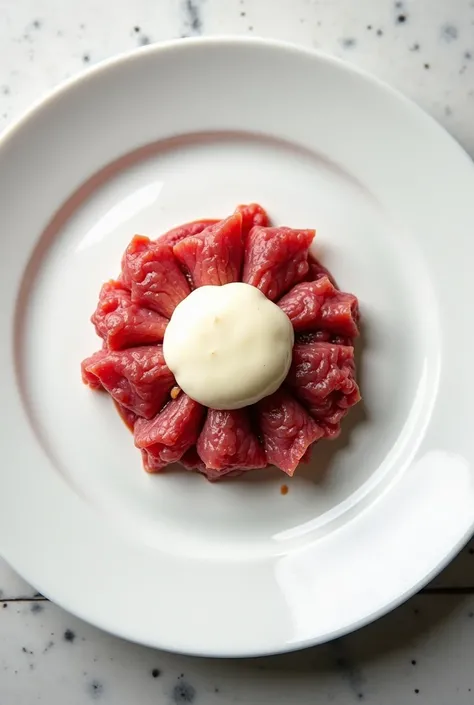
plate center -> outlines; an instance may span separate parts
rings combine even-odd
[[[393,474],[404,468],[422,436],[420,430],[429,405],[427,374],[437,352],[423,329],[431,293],[418,253],[398,223],[352,177],[319,155],[306,152],[292,145],[250,135],[224,134],[191,136],[156,144],[124,158],[94,177],[64,207],[43,237],[42,250],[29,294],[20,313],[22,332],[21,365],[24,394],[36,430],[63,477],[89,502],[124,529],[130,538],[174,552],[230,555],[240,553],[260,555],[284,551],[290,542],[329,531],[359,510]],[[156,237],[171,227],[190,220],[227,216],[240,203],[259,201],[276,225],[317,228],[315,251],[336,278],[340,287],[360,297],[363,330],[357,353],[363,403],[351,411],[338,441],[320,443],[314,450],[311,465],[301,467],[291,481],[278,471],[261,471],[212,485],[201,476],[178,470],[154,476],[145,475],[132,438],[107,397],[93,392],[80,383],[80,360],[102,347],[89,320],[103,282],[119,274],[121,254],[135,233]],[[280,489],[284,483],[290,490],[284,495]]]

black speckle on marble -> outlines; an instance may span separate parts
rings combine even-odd
[[[403,2],[401,0],[397,0],[395,3],[395,8],[398,9],[402,9],[403,7]]]
[[[45,654],[49,652],[54,646],[54,643],[51,639],[47,644],[42,653]]]
[[[90,55],[86,53],[86,54],[83,55],[82,58],[83,63],[89,63],[90,61]]]
[[[344,49],[351,49],[355,47],[357,43],[355,38],[350,37],[348,38],[344,38],[339,41]]]
[[[419,43],[415,43],[410,47],[410,51],[414,52],[418,52],[420,49],[420,45]]]
[[[470,555],[474,555],[474,547],[470,547],[472,548],[469,548],[468,552]]]
[[[370,25],[367,25],[366,29],[370,31],[372,30],[372,25],[368,24]]]
[[[458,28],[453,25],[448,23],[442,26],[440,34],[442,39],[447,42],[451,42],[457,40],[458,36]]]
[[[133,30],[135,33],[139,33],[141,30],[140,26],[136,25],[137,26],[134,26]]]
[[[402,14],[398,15],[396,20],[397,22],[397,24],[402,24],[406,23],[407,19],[407,15],[405,14]]]
[[[82,22],[79,26],[80,29],[83,30],[85,29],[85,24],[83,23]]]
[[[33,614],[37,614],[43,611],[44,608],[42,604],[38,602],[35,602],[31,605],[30,610]]]
[[[461,75],[465,73],[467,69],[467,65],[463,65],[459,71],[460,76]]]
[[[246,12],[245,11],[241,11],[240,14],[241,17],[245,17],[246,16]]]
[[[216,694],[220,692],[218,687],[215,687],[214,689],[214,693],[216,693]]]
[[[34,653],[33,651],[28,649],[24,646],[22,648],[22,652],[29,655],[33,655]]]
[[[38,19],[37,19],[33,21],[33,27],[38,30],[42,27],[42,21]]]
[[[183,6],[184,22],[186,28],[191,35],[199,35],[202,31],[202,21],[200,11],[200,2],[197,0],[184,0]]]
[[[338,655],[335,662],[342,675],[347,682],[353,694],[358,700],[362,700],[364,697],[363,689],[364,683],[364,679],[358,667],[353,663],[345,652],[345,648],[343,643],[337,640],[334,645],[334,646]]]
[[[464,54],[464,59],[469,60],[473,59],[472,58],[472,54],[470,51],[466,51]],[[470,549],[469,552],[469,553],[473,554],[474,553],[474,549]]]
[[[172,693],[172,698],[173,702],[177,705],[184,703],[193,703],[195,699],[196,693],[195,688],[191,685],[184,681],[179,681],[174,687]]]
[[[469,619],[470,618],[473,618],[474,616],[474,612],[470,611],[468,614]]]
[[[414,658],[411,662],[412,665],[415,666],[416,666],[417,662]]]
[[[249,31],[253,31],[254,27],[253,29],[253,26],[250,25],[248,28]]]
[[[144,34],[143,34],[139,36],[138,41],[138,45],[141,46],[146,46],[152,43],[150,42],[152,41],[150,37]]]
[[[157,678],[161,675],[161,671],[159,669],[155,668],[151,671],[151,674],[153,678]]]
[[[104,689],[102,683],[97,680],[94,680],[89,683],[88,688],[88,692],[92,699],[98,699],[102,696]]]
[[[430,68],[430,64],[429,63],[425,63],[424,65],[424,69],[427,70],[431,69]]]
[[[379,37],[383,36],[383,31],[382,29],[378,29],[376,33]]]
[[[9,608],[8,607],[8,603],[4,602],[6,603],[3,603],[3,609]]]
[[[414,693],[418,695],[420,692],[421,691],[417,688],[415,688],[414,691]]]
[[[71,643],[73,643],[76,638],[76,634],[70,629],[66,629],[63,635],[64,642],[65,641]]]

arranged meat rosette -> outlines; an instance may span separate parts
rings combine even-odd
[[[360,399],[354,360],[354,340],[358,334],[359,311],[357,297],[339,290],[329,272],[308,253],[315,231],[272,226],[264,209],[256,204],[239,206],[231,216],[222,220],[200,220],[177,227],[155,240],[136,234],[124,254],[119,278],[103,284],[92,320],[103,347],[82,363],[82,378],[91,388],[108,392],[131,431],[147,472],[159,472],[178,461],[187,469],[199,471],[212,481],[273,464],[291,477],[301,461],[308,461],[315,442],[337,437],[343,417]]]

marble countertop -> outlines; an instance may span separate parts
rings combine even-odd
[[[274,705],[322,703],[384,705],[416,704],[425,705],[474,705],[474,676],[472,666],[474,647],[474,544],[473,542],[433,584],[398,610],[359,632],[322,647],[291,655],[241,661],[196,659],[172,655],[129,644],[78,621],[34,592],[0,560],[0,705],[29,705],[35,702],[80,705],[95,702],[117,705],[176,705],[180,703]],[[84,0],[79,4],[57,0],[0,0],[0,131],[57,83],[112,55],[164,39],[205,34],[241,34],[279,38],[328,51],[366,69],[395,86],[435,116],[474,157],[474,0],[273,0]]]

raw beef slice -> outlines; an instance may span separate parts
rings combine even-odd
[[[269,219],[265,210],[259,205],[255,203],[253,203],[246,205],[239,205],[234,212],[242,214],[242,235],[244,242],[245,242],[250,231],[254,226],[262,226],[267,227],[269,224]]]
[[[355,296],[341,292],[334,288],[328,277],[324,276],[316,281],[299,283],[278,302],[278,306],[287,314],[291,321],[295,332],[303,332],[315,330],[326,330],[334,334],[352,338],[358,336],[358,325],[359,315],[358,302]]]
[[[309,446],[321,438],[324,434],[323,430],[301,405],[285,389],[281,388],[276,392],[258,403],[260,429],[268,462],[278,467],[291,477],[294,473],[295,469],[304,456]]]
[[[132,303],[130,291],[126,290],[120,282],[110,281],[102,286],[99,296],[99,300],[96,310],[91,318],[97,333],[104,341],[109,350],[119,350],[125,348],[162,342],[168,320],[156,312]]]
[[[94,389],[103,388],[111,395],[116,402],[140,417],[151,418],[162,408],[174,383],[174,377],[165,363],[161,345],[132,348],[122,351],[109,351],[105,349],[100,351],[83,361],[82,366],[83,381]]]
[[[205,464],[207,470],[214,471],[217,476],[236,469],[248,469],[265,467],[267,463],[264,451],[252,430],[248,410],[244,409],[225,411],[209,409],[204,426],[197,443],[197,451],[199,456]]]
[[[174,246],[173,251],[176,258],[189,273],[195,287],[210,285],[219,286],[240,280],[243,252],[242,229],[242,215],[237,213],[211,226],[209,226],[198,235],[187,237]]]
[[[357,403],[361,399],[355,376],[354,351],[352,347],[319,342],[318,343],[300,344],[295,345],[293,351],[293,361],[287,380],[293,391],[308,409],[311,415],[323,429],[327,437],[334,437],[339,434],[341,420],[351,406]]]
[[[189,285],[173,254],[173,248],[165,243],[153,242],[148,238],[136,235],[132,240],[123,257],[122,264],[122,281],[126,287],[130,288],[132,302],[149,308],[165,317],[170,318],[175,308],[190,292]]]
[[[176,227],[159,237],[157,241],[162,244],[166,244],[173,246],[187,237],[199,234],[201,232],[210,225],[220,222],[216,219],[208,219],[206,220],[199,220],[190,222],[180,226]]]
[[[308,249],[315,235],[315,230],[299,230],[283,227],[266,227],[254,226],[249,234],[246,243],[242,281],[258,288],[271,300],[275,301],[306,276],[309,268],[308,261]]]
[[[182,392],[177,399],[171,401],[151,420],[138,419],[134,428],[135,445],[142,450],[145,468],[149,472],[158,472],[169,464],[179,461],[185,452],[196,443],[200,431],[205,408]]]

